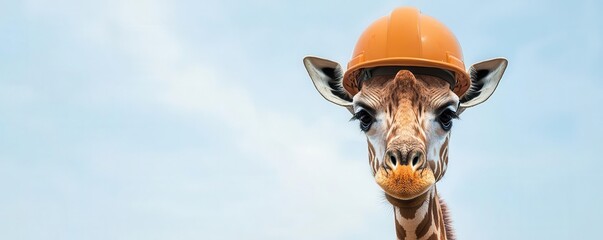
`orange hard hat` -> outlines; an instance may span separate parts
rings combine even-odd
[[[437,70],[448,73],[452,91],[460,97],[467,91],[470,85],[470,78],[465,69],[461,47],[453,33],[444,25],[434,18],[421,14],[418,9],[409,7],[401,7],[396,9],[388,16],[382,17],[370,25],[359,38],[352,57],[347,66],[343,81],[344,88],[353,96],[360,90],[360,82],[370,77],[370,70],[379,67],[414,67],[422,70],[419,74],[428,74],[429,69]],[[433,74],[438,77],[443,74]]]

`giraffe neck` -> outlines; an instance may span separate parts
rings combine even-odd
[[[423,194],[415,199],[407,200],[399,200],[386,195],[387,200],[392,204],[394,208],[396,232],[397,239],[401,240],[410,239],[444,240],[453,238],[447,235],[448,231],[445,220],[447,219],[445,206],[440,201],[435,186]]]

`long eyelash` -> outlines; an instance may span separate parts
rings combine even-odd
[[[363,111],[360,111],[354,114],[353,115],[349,120],[350,121],[352,121],[359,120],[362,114],[360,113]]]
[[[458,116],[457,112],[453,111],[449,111],[452,118],[455,119],[460,119],[459,114]]]

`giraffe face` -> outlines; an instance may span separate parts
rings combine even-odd
[[[459,105],[459,98],[451,91],[448,83],[436,77],[423,75],[415,75],[407,70],[400,70],[395,77],[389,76],[378,76],[364,82],[361,91],[353,97],[354,119],[358,120],[362,131],[366,134],[368,144],[369,162],[372,172],[377,183],[389,196],[405,200],[414,198],[424,193],[444,175],[448,162],[448,142],[453,119],[457,117],[456,113]]]
[[[448,143],[453,120],[465,110],[485,102],[494,92],[507,66],[507,59],[497,58],[475,63],[469,69],[471,85],[468,91],[460,98],[453,93],[446,81],[432,76],[416,75],[406,70],[399,71],[395,76],[377,76],[362,82],[361,90],[353,96],[342,87],[343,69],[337,62],[317,57],[309,56],[304,58],[304,64],[317,91],[328,101],[345,108],[353,114],[353,119],[359,120],[361,130],[366,133],[370,166],[376,181],[389,197],[406,200],[419,196],[436,183],[446,172],[448,161]]]

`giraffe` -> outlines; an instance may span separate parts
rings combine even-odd
[[[467,91],[460,97],[453,92],[450,80],[446,78],[441,69],[429,69],[418,67],[397,66],[377,67],[371,69],[372,74],[358,82],[359,93],[352,95],[343,87],[344,71],[337,62],[313,56],[306,56],[303,62],[317,90],[326,100],[346,108],[352,115],[352,119],[358,120],[361,131],[367,136],[369,164],[374,179],[384,192],[386,200],[393,206],[396,239],[455,239],[446,204],[438,195],[436,184],[445,175],[448,164],[448,146],[453,122],[466,109],[486,101],[494,92],[507,66],[507,60],[503,58],[496,58],[480,62],[471,66],[468,72],[471,84]]]

